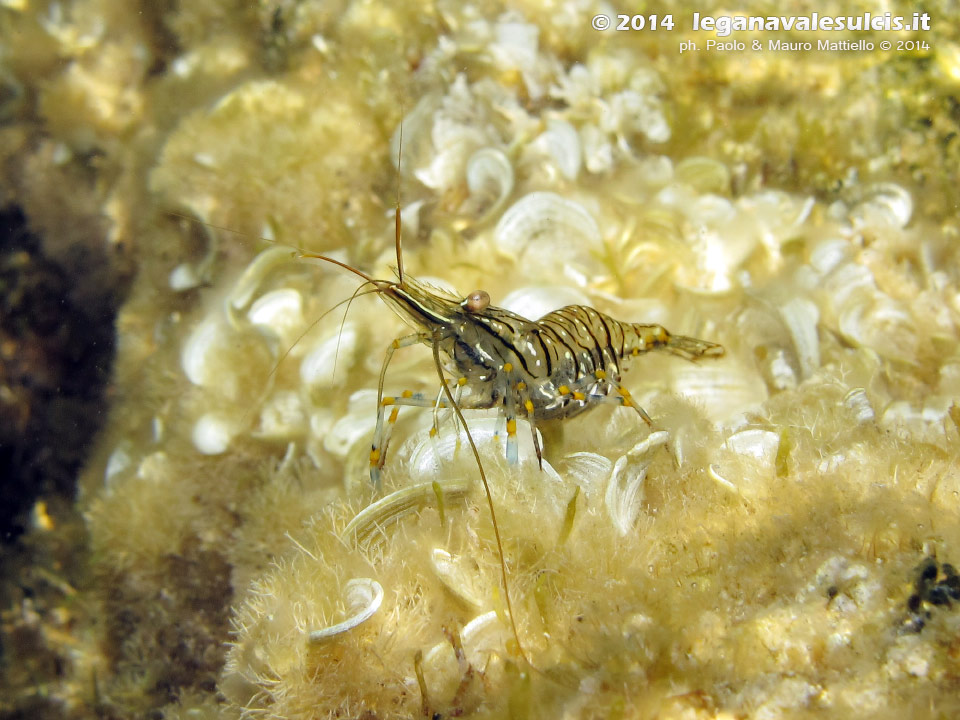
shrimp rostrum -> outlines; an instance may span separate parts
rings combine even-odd
[[[719,344],[669,333],[661,325],[621,322],[588,306],[572,305],[551,312],[534,321],[490,304],[489,294],[479,289],[462,299],[404,274],[398,267],[398,282],[373,279],[348,266],[343,266],[362,276],[398,315],[417,330],[393,341],[387,350],[380,375],[377,422],[370,455],[370,479],[379,487],[390,434],[401,406],[452,407],[462,423],[461,410],[498,408],[506,429],[508,463],[515,464],[518,458],[517,418],[525,418],[530,426],[538,459],[542,468],[542,453],[536,427],[538,421],[570,418],[599,404],[610,403],[633,408],[648,425],[652,421],[621,383],[621,370],[634,356],[660,349],[690,360],[724,355]],[[432,348],[442,387],[439,401],[408,391],[399,396],[383,396],[384,377],[394,351],[420,342]],[[450,391],[439,356],[448,357],[447,367],[455,372],[456,399]]]

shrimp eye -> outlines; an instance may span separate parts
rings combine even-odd
[[[485,290],[477,290],[467,295],[461,304],[466,311],[472,313],[480,313],[490,305],[490,296]]]

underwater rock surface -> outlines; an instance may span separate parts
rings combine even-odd
[[[512,3],[487,10],[445,3],[398,8],[375,2],[200,3],[144,13],[92,0],[48,8],[8,2],[2,68],[2,156],[27,161],[44,146],[66,165],[90,167],[111,244],[133,249],[139,272],[119,317],[111,418],[82,477],[80,502],[90,537],[86,578],[3,608],[4,647],[37,659],[30,674],[3,670],[15,692],[0,711],[14,718],[41,697],[50,717],[575,717],[748,718],[955,715],[960,707],[956,563],[960,561],[960,386],[957,186],[957,17],[936,6],[928,50],[883,54],[676,54],[689,26],[669,33],[597,33],[588,26],[600,3]],[[695,364],[653,353],[634,360],[623,381],[655,423],[649,429],[629,410],[607,407],[543,428],[543,470],[522,422],[519,464],[508,465],[494,416],[467,412],[496,507],[517,637],[510,623],[491,518],[466,437],[448,413],[414,409],[403,408],[388,450],[381,494],[370,485],[368,471],[381,362],[390,340],[410,332],[373,297],[356,297],[356,277],[298,255],[323,252],[381,279],[394,277],[394,202],[400,196],[405,272],[460,296],[482,287],[498,305],[532,318],[568,303],[588,304],[623,321],[654,323],[724,345],[724,359]],[[385,379],[385,391],[438,391],[429,347],[398,349]],[[38,521],[29,542],[54,546],[60,527]],[[868,2],[819,9],[824,14],[877,12]],[[41,117],[47,124],[42,144],[21,142]],[[752,14],[783,14],[757,1]]]

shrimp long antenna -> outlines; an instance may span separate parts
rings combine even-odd
[[[395,222],[395,236],[397,264],[400,285],[404,284],[404,276],[401,243],[402,225],[400,203],[400,179],[402,152],[403,136],[403,123],[401,118],[399,133],[396,185]]]
[[[378,281],[356,268],[346,263],[324,255],[297,249],[297,256],[300,258],[319,259],[338,266],[351,272],[357,275],[372,285],[376,286]]]
[[[346,307],[341,322],[336,344],[334,361],[332,373],[332,377],[335,377],[340,347],[343,331],[350,307],[353,301],[359,296],[363,294],[368,294],[372,292],[377,292],[376,288],[364,291],[366,282],[358,287],[346,302]],[[330,309],[334,309],[344,303],[342,301]]]
[[[376,281],[368,275],[346,263],[327,256],[306,250],[298,246],[285,243],[281,243],[269,238],[249,234],[242,231],[208,222],[173,211],[167,211],[168,215],[218,230],[245,237],[252,238],[274,245],[287,246],[296,251],[296,255],[300,258],[320,259],[343,268],[359,276],[367,282],[375,285]]]
[[[439,342],[435,334],[432,345],[433,357],[442,388],[459,421],[464,427],[473,454],[477,464],[484,489],[491,517],[500,563],[501,577],[510,624],[519,654],[530,667],[534,667],[527,654],[520,639],[512,606],[506,564],[501,537],[497,520],[491,491],[480,457],[479,452],[458,403],[456,402],[444,377],[439,354]]]

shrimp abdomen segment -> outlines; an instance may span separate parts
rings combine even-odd
[[[586,376],[598,369],[618,378],[623,361],[650,351],[661,349],[691,360],[703,357],[718,357],[723,355],[723,349],[720,345],[690,337],[672,334],[661,325],[630,323],[619,321],[591,307],[575,305],[567,306],[543,316],[536,323],[541,338],[552,346],[545,349],[552,360],[563,367],[565,360],[575,360],[577,365],[576,372],[577,378]]]

